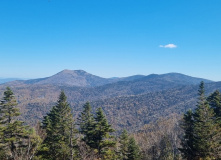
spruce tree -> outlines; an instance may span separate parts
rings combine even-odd
[[[184,135],[182,139],[181,144],[182,148],[178,149],[182,152],[182,154],[185,159],[190,160],[194,159],[195,156],[195,152],[193,144],[193,139],[194,141],[193,137],[194,123],[193,114],[192,110],[188,110],[186,114],[184,114],[183,120],[181,124],[181,127],[184,131]]]
[[[128,160],[140,160],[141,158],[140,150],[138,145],[137,145],[135,140],[134,137],[130,137],[129,139],[128,146]]]
[[[211,94],[207,99],[207,102],[208,100],[210,106],[212,107],[210,108],[213,108],[215,113],[217,117],[221,118],[221,95],[219,91],[217,90]]]
[[[205,83],[201,82],[198,92],[199,92],[199,98],[195,112],[193,115],[194,121],[194,130],[193,145],[195,149],[196,154],[195,154],[197,158],[203,158],[201,159],[211,158],[209,159],[217,158],[217,148],[220,148],[220,128],[217,122],[216,121],[215,114],[212,108],[210,108],[205,96],[204,84]]]
[[[120,142],[119,151],[119,156],[120,160],[128,160],[128,152],[129,138],[128,134],[126,130],[123,130],[122,134],[120,136],[119,144]]]
[[[44,128],[46,132],[46,137],[42,145],[40,153],[39,151],[39,156],[46,159],[58,160],[63,159],[72,159],[72,155],[71,154],[73,150],[76,145],[76,139],[74,138],[73,129],[73,115],[72,115],[70,106],[67,101],[67,98],[63,90],[60,94],[59,98],[56,105],[51,109],[50,113],[48,113],[46,117],[45,115],[43,122],[42,123],[43,130]],[[69,142],[71,138],[72,142]],[[75,128],[74,131],[76,131]]]
[[[114,137],[109,134],[115,131],[113,130],[115,129],[111,128],[111,125],[109,125],[107,120],[101,108],[98,108],[97,112],[96,113],[95,119],[94,134],[94,148],[98,150],[98,154],[100,155],[105,153],[109,147],[113,147],[114,146],[116,142],[112,139]]]
[[[93,147],[94,142],[93,137],[94,132],[95,122],[93,115],[91,112],[91,107],[89,102],[85,102],[87,103],[83,106],[83,110],[79,116],[78,120],[79,130],[79,131],[83,136],[82,140],[88,145],[88,146]]]
[[[104,157],[110,156],[108,157],[114,156],[109,154],[115,154],[110,150],[115,146],[116,142],[112,139],[115,138],[109,134],[115,131],[114,130],[110,125],[109,125],[107,120],[101,108],[98,108],[98,109],[95,116],[95,122],[93,126],[94,129],[92,133],[92,140],[90,146],[91,148],[95,149],[95,150],[100,158],[105,159],[107,159]]]
[[[23,156],[23,160],[24,159],[30,160],[35,158],[36,156],[37,151],[40,149],[40,144],[41,146],[42,141],[41,137],[37,134],[34,128],[32,128],[28,130],[28,134],[27,145],[25,152],[25,156]]]
[[[17,103],[14,95],[12,91],[9,87],[7,87],[5,93],[4,91],[4,95],[3,99],[0,104],[0,147],[1,153],[2,153],[6,154],[3,156],[8,158],[7,159],[17,160],[17,159],[22,157],[23,152],[27,146],[27,143],[25,143],[28,137],[27,126],[24,125],[24,122],[17,120],[17,118],[20,114],[19,110],[20,109],[16,108]]]
[[[196,160],[200,159],[204,160],[205,159],[220,159],[221,157],[221,130],[220,126],[218,122],[218,119],[214,112],[215,108],[218,106],[219,102],[217,95],[219,95],[218,92],[213,93],[210,97],[206,99],[205,93],[204,84],[205,83],[201,82],[199,87],[198,94],[199,96],[195,111],[193,112],[189,111],[185,114],[183,119],[184,121],[182,125],[181,126],[184,130],[184,136],[181,143],[182,147],[180,150],[182,153],[184,158],[188,160],[196,159]],[[211,107],[209,105],[210,103]]]
[[[97,153],[98,157],[102,158],[103,159],[112,159],[116,158],[115,153],[115,151],[113,151],[113,147],[114,149],[116,143],[113,139],[113,138],[114,137],[109,134],[115,131],[111,127],[111,125],[109,125],[107,120],[101,108],[98,108],[97,113],[96,111],[95,117],[91,112],[91,107],[88,101],[83,107],[83,110],[79,116],[78,120],[79,130],[80,132],[83,136],[82,140],[96,153]]]

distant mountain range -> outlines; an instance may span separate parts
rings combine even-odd
[[[139,79],[142,81],[150,80],[151,81],[165,80],[168,82],[185,85],[188,84],[197,84],[201,81],[209,82],[213,82],[212,81],[200,78],[198,78],[192,77],[177,73],[171,73],[159,75],[155,74],[147,75],[149,76],[141,75],[135,75],[127,77],[119,78],[121,77],[108,78],[104,78],[97,76],[93,75],[82,70],[64,70],[62,71],[49,77],[36,79],[27,80],[11,79],[5,79],[5,82],[9,81],[18,80],[20,80],[15,83],[20,84],[47,84],[63,86],[69,86],[90,87],[94,87],[121,81],[133,81]]]
[[[182,114],[186,109],[195,107],[198,86],[201,81],[205,81],[208,92],[209,93],[217,89],[221,89],[221,82],[215,82],[205,79],[192,77],[178,73],[171,73],[159,75],[153,74],[147,76],[141,75],[119,78],[104,78],[90,74],[82,70],[64,70],[50,77],[30,80],[22,80],[5,83],[0,85],[0,94],[2,95],[6,86],[10,86],[13,90],[17,98],[22,114],[22,118],[27,120],[29,123],[34,124],[37,120],[41,120],[42,118],[56,102],[56,101],[61,90],[64,90],[73,109],[76,117],[82,109],[82,105],[87,101],[91,101],[94,112],[97,107],[103,107],[108,118],[117,130],[118,129],[126,128],[131,131],[138,130],[144,125],[163,116],[168,116],[172,113]]]
[[[26,80],[22,80],[16,81],[16,84],[47,84],[63,86],[71,86],[88,87],[92,87],[99,86],[115,82],[120,81],[130,81],[144,77],[146,76],[142,75],[137,75],[126,77],[121,78],[117,77],[113,78],[104,78],[90,74],[82,70],[64,70],[50,77],[36,79]]]
[[[20,80],[22,79],[16,78],[0,78],[0,84],[6,83],[11,81]]]

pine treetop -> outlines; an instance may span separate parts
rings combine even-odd
[[[140,150],[137,144],[136,143],[135,139],[133,138],[135,137],[131,137],[129,138],[128,147],[128,160],[140,160],[141,156],[140,155]]]

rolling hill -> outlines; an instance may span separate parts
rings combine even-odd
[[[88,87],[92,87],[99,86],[119,81],[129,81],[137,79],[144,77],[143,75],[137,75],[128,77],[118,78],[104,78],[97,76],[93,75],[82,70],[67,70],[67,69],[49,77],[44,78],[34,79],[23,81],[17,81],[17,83],[24,84],[37,84],[41,85],[46,84],[62,86],[71,86]]]
[[[10,86],[14,92],[19,104],[22,114],[22,118],[26,120],[31,124],[35,124],[37,120],[41,120],[44,116],[56,102],[58,96],[61,90],[64,90],[72,107],[75,112],[75,116],[77,116],[81,110],[82,106],[86,101],[90,101],[94,111],[98,107],[102,107],[111,123],[113,124],[116,129],[126,128],[131,131],[137,130],[145,124],[154,121],[163,116],[168,116],[172,113],[182,114],[187,108],[194,108],[195,106],[198,84],[202,81],[207,82],[206,86],[210,93],[216,89],[221,89],[221,83],[199,78],[192,77],[177,73],[171,73],[159,75],[154,74],[146,76],[141,75],[119,78],[103,78],[93,75],[81,70],[74,71],[68,70],[64,70],[50,77],[38,79],[22,81],[15,81],[3,84],[0,85],[0,94],[2,95],[6,86]]]

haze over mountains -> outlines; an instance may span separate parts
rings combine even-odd
[[[108,118],[117,130],[118,129],[126,128],[131,131],[138,130],[145,124],[154,121],[163,116],[168,116],[171,114],[182,114],[187,108],[195,108],[198,85],[203,80],[206,84],[206,88],[209,93],[217,89],[221,89],[221,82],[215,82],[205,79],[192,77],[177,73],[171,73],[159,75],[155,74],[146,76],[142,75],[138,75],[121,78],[104,78],[90,74],[82,70],[64,70],[50,77],[30,80],[22,80],[5,83],[0,85],[0,93],[2,94],[6,86],[10,86],[15,94],[22,112],[22,118],[26,119],[29,123],[34,124],[37,120],[41,120],[42,118],[56,102],[59,94],[61,90],[64,90],[73,109],[76,117],[81,110],[83,105],[86,101],[90,101],[94,111],[98,107],[103,107],[104,110]]]
[[[0,84],[1,84],[13,81],[18,80],[22,80],[18,78],[0,78]]]

